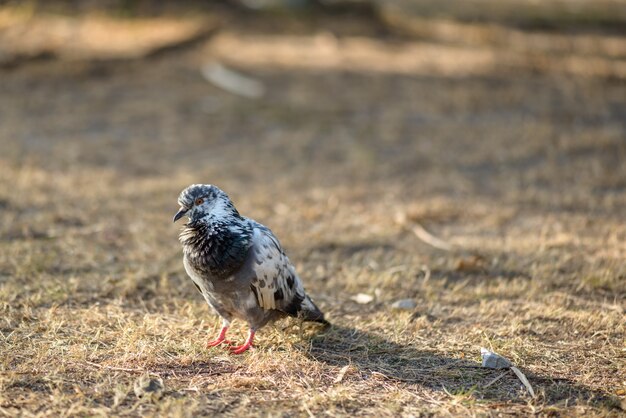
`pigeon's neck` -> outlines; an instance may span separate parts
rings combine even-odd
[[[188,223],[181,233],[179,238],[183,246],[184,255],[195,269],[216,279],[225,279],[239,269],[245,260],[252,241],[252,229],[244,219],[237,215],[224,218],[208,215],[196,221]]]

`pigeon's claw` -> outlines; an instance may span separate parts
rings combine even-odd
[[[245,352],[250,348],[252,347],[255,333],[255,331],[250,329],[248,337],[243,345],[232,347],[228,347],[232,354],[241,354]]]
[[[208,348],[215,347],[221,344],[229,345],[233,344],[230,340],[222,339],[224,340],[217,339],[212,341],[207,342],[206,347]]]
[[[218,336],[215,340],[207,342],[206,347],[209,348],[217,346],[221,344],[230,344],[230,341],[226,340],[225,337],[228,327],[223,327],[220,332]]]
[[[246,343],[240,346],[230,347],[229,346],[230,353],[235,355],[244,353],[245,352],[250,348],[252,347],[252,344],[248,343]]]

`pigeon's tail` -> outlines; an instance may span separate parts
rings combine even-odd
[[[300,308],[297,313],[298,317],[308,321],[320,323],[326,325],[331,325],[325,318],[323,312],[317,307],[309,296],[306,294],[300,305]]]

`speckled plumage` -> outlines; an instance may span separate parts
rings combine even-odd
[[[225,193],[214,185],[190,185],[181,192],[178,201],[181,207],[174,220],[187,215],[189,220],[180,235],[184,256],[184,265],[188,274],[209,305],[223,318],[223,328],[217,340],[208,344],[212,346],[223,342],[226,329],[233,318],[247,321],[251,331],[247,347],[241,346],[236,351],[243,352],[250,346],[255,331],[271,321],[287,315],[302,318],[306,320],[326,323],[323,314],[306,294],[301,281],[277,239],[268,228],[251,219],[241,216]]]

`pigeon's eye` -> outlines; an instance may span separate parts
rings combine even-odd
[[[204,201],[204,199],[203,198],[199,198],[195,200],[195,205],[201,205]]]

